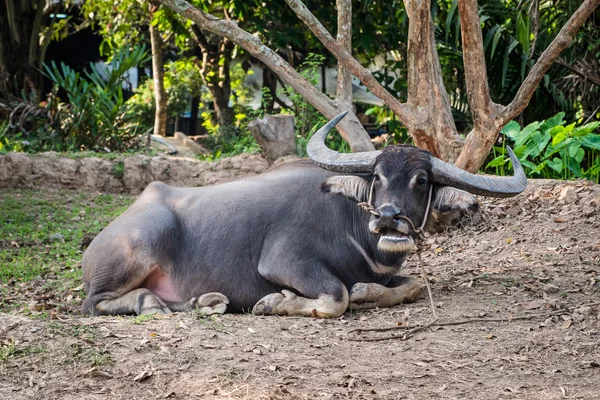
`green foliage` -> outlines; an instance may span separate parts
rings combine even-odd
[[[586,178],[600,183],[600,135],[592,132],[600,127],[600,122],[593,122],[579,126],[575,123],[567,125],[564,119],[565,113],[561,112],[548,120],[531,123],[522,129],[516,121],[511,121],[501,132],[510,140],[516,154],[529,177],[537,177],[563,179]],[[494,158],[486,165],[486,169],[493,169],[504,175],[504,168],[510,160],[507,158],[504,147],[494,147]]]
[[[144,47],[139,47],[132,50],[122,49],[115,53],[106,70],[101,70],[92,63],[83,76],[63,63],[58,67],[54,62],[45,66],[45,74],[55,85],[49,99],[59,117],[53,135],[45,139],[43,144],[39,147],[60,150],[123,150],[133,145],[132,140],[142,133],[136,123],[129,124],[126,117],[126,109],[122,86],[127,77],[127,71],[148,59]],[[69,104],[63,103],[59,96],[64,92]]]

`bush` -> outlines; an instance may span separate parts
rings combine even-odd
[[[486,169],[494,170],[501,175],[505,174],[505,167],[509,161],[505,148],[507,140],[510,142],[527,175],[534,178],[573,179],[578,178],[586,178],[600,183],[600,135],[592,132],[600,127],[600,122],[590,123],[579,126],[575,123],[567,125],[564,120],[565,112],[560,112],[553,117],[544,121],[534,122],[522,129],[518,123],[512,120],[501,132],[506,138],[502,147],[493,147],[494,158],[486,165]]]
[[[138,47],[131,51],[123,49],[114,54],[109,65],[105,70],[101,70],[92,63],[83,76],[63,63],[59,67],[54,63],[44,66],[46,76],[53,81],[54,86],[47,103],[58,116],[51,135],[45,137],[38,134],[39,149],[70,150],[125,150],[136,144],[142,131],[136,122],[126,118],[126,108],[123,93],[123,84],[126,80],[128,70],[146,61],[148,57],[144,48]],[[64,93],[69,103],[64,103],[59,96]]]

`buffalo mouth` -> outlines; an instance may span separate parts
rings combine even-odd
[[[416,245],[414,240],[408,232],[404,232],[397,230],[388,229],[381,233],[378,243],[378,249],[385,252],[410,252],[416,250]]]

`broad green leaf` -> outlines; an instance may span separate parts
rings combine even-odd
[[[520,125],[516,121],[512,120],[501,130],[501,133],[510,138],[514,140],[515,136],[519,133],[521,129]]]
[[[566,131],[563,128],[563,130],[556,134],[557,135],[553,137],[552,141],[552,145],[555,146],[560,143],[564,141],[568,136]]]
[[[543,169],[546,165],[546,161],[544,161],[530,171],[530,174],[536,174],[543,170]]]
[[[574,129],[573,132],[573,136],[585,136],[589,134],[595,130],[599,127],[600,127],[600,122],[596,121],[598,122],[593,122]]]
[[[589,134],[580,140],[583,146],[589,148],[597,150],[600,150],[600,135],[596,134]],[[598,159],[600,160],[600,156]]]
[[[504,165],[509,160],[504,155],[500,155],[489,162],[486,166],[486,168],[494,167],[498,167]]]
[[[553,127],[564,125],[564,119],[565,113],[563,112],[559,112],[554,116],[548,119],[543,122],[540,128],[541,131],[544,132],[550,131]]]
[[[563,162],[560,158],[556,157],[551,160],[546,160],[546,166],[547,164],[550,168],[559,173],[562,172],[563,168]]]

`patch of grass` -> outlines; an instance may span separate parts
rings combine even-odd
[[[83,362],[91,365],[89,366],[98,366],[114,364],[114,360],[111,354],[107,349],[83,346],[79,344],[73,344],[66,350],[66,357],[59,362],[62,364],[75,364]]]
[[[117,163],[113,164],[111,173],[116,177],[121,179],[124,175],[125,171],[125,164],[123,160],[119,160]]]
[[[143,315],[139,315],[132,319],[133,324],[139,324],[137,325],[143,324],[147,322],[155,320],[156,315],[154,314],[147,314]]]
[[[40,345],[24,346],[12,340],[8,340],[0,344],[0,364],[5,363],[13,359],[34,354],[39,354],[44,352],[45,348]]]
[[[86,233],[97,233],[125,210],[134,201],[133,197],[127,196],[65,191],[33,190],[0,190],[0,300],[0,311],[5,312],[15,308],[15,302],[27,303],[32,291],[50,293],[59,299],[70,295],[72,303],[82,298],[80,262],[82,254],[80,247],[81,240]],[[38,285],[26,283],[42,278]]]
[[[15,343],[11,340],[12,341],[7,341],[7,342],[0,345],[0,363],[4,363],[8,361],[16,352],[16,347]]]

